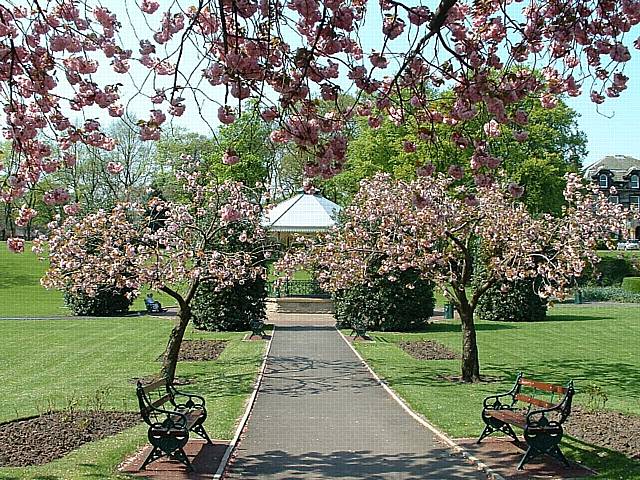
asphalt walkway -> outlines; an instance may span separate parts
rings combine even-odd
[[[295,325],[291,318],[278,324],[275,330],[266,370],[246,431],[238,446],[225,478],[236,479],[438,479],[487,479],[481,473],[438,441],[431,432],[411,418],[376,382],[328,321],[311,322],[303,316],[305,325]]]

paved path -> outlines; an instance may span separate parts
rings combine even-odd
[[[293,325],[295,316],[286,316],[277,321],[265,375],[244,436],[236,450],[237,457],[231,464],[227,478],[234,479],[440,479],[486,479],[477,470],[436,441],[432,433],[412,419],[375,381],[333,327],[327,325],[329,316],[319,316],[315,323],[307,316],[302,326]]]

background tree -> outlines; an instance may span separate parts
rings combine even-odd
[[[526,188],[522,200],[532,213],[549,213],[560,214],[563,203],[564,174],[571,172],[579,172],[586,153],[586,136],[579,130],[577,122],[578,114],[560,99],[553,109],[543,108],[538,101],[529,100],[520,102],[512,107],[528,117],[526,128],[511,129],[503,128],[502,135],[491,139],[491,151],[500,161],[500,166],[513,181]],[[456,144],[456,139],[463,138],[461,129],[467,132],[463,135],[479,138],[486,136],[482,129],[489,118],[483,115],[461,127],[444,124],[437,127],[439,143],[423,143],[415,133],[416,128],[408,124],[395,125],[391,120],[384,120],[374,128],[364,121],[359,121],[349,145],[345,167],[341,173],[323,183],[323,188],[329,192],[335,192],[335,196],[343,203],[347,203],[357,191],[361,180],[379,173],[388,173],[398,180],[409,180],[416,177],[416,169],[426,165],[433,165],[436,171],[445,172],[452,165],[464,166],[466,179],[473,185],[473,170],[470,163],[475,149]]]
[[[261,208],[248,199],[241,184],[234,182],[206,183],[194,164],[183,158],[184,170],[178,174],[190,202],[184,204],[165,201],[155,196],[146,204],[128,202],[118,203],[112,210],[100,210],[81,218],[69,216],[51,231],[47,244],[50,267],[42,281],[46,287],[93,295],[97,293],[96,288],[106,286],[125,290],[136,296],[144,286],[166,293],[176,300],[179,306],[175,325],[170,335],[162,366],[162,375],[170,381],[174,378],[178,355],[185,330],[191,319],[192,300],[201,282],[208,282],[222,288],[233,286],[237,282],[254,279],[266,275],[263,263],[265,234],[260,226]],[[228,249],[227,244],[233,240],[245,245],[243,249]],[[163,212],[163,222],[157,222],[157,212]],[[35,249],[42,251],[42,242],[36,242]]]
[[[411,182],[395,181],[388,175],[380,175],[363,182],[351,205],[342,212],[343,221],[339,226],[317,240],[310,239],[298,249],[288,253],[277,268],[290,274],[301,266],[315,270],[319,281],[328,291],[338,291],[356,285],[366,284],[373,267],[378,275],[386,275],[391,282],[399,280],[393,272],[415,269],[426,279],[434,281],[454,305],[459,314],[462,326],[462,378],[466,383],[481,380],[474,319],[474,312],[482,296],[494,285],[502,280],[537,278],[541,281],[538,292],[543,297],[562,298],[573,285],[585,267],[598,261],[596,250],[598,241],[609,241],[625,220],[620,206],[612,204],[603,196],[585,192],[577,174],[569,174],[564,194],[569,206],[560,218],[545,214],[534,218],[521,203],[512,198],[522,194],[522,188],[511,184],[508,192],[495,184],[479,188],[476,193],[469,194],[465,186],[440,174],[433,176],[422,176]],[[471,290],[474,262],[484,258],[482,283]]]

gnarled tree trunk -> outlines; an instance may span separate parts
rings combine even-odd
[[[172,383],[174,379],[181,345],[186,328],[191,318],[191,311],[190,306],[182,305],[177,314],[176,323],[170,334],[164,356],[161,370],[161,374],[167,381]]]

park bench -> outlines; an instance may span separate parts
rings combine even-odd
[[[203,425],[207,417],[204,398],[198,395],[188,394],[177,391],[173,385],[162,379],[145,386],[139,380],[137,384],[137,395],[142,418],[149,425],[148,432],[148,438],[153,448],[139,469],[144,470],[148,464],[164,456],[180,461],[190,470],[193,470],[190,462],[183,449],[189,439],[189,433],[193,432],[203,438],[210,444],[212,443]]]
[[[565,387],[524,378],[520,372],[512,389],[507,393],[489,396],[484,399],[483,405],[482,418],[486,426],[478,439],[478,443],[494,432],[502,432],[517,441],[518,439],[511,425],[522,428],[528,448],[518,466],[518,470],[523,469],[524,465],[535,457],[546,453],[561,461],[567,466],[569,465],[559,447],[563,434],[563,424],[570,413],[573,396],[575,392],[572,381]],[[548,401],[538,398],[543,391],[550,397]],[[526,390],[526,394],[523,393],[523,386]]]

